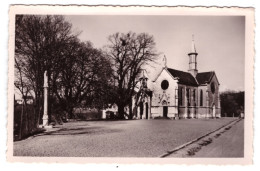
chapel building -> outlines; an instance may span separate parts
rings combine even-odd
[[[204,72],[198,72],[197,65],[197,58],[198,54],[196,50],[194,40],[192,40],[192,45],[191,52],[187,54],[189,58],[189,67],[188,72],[178,70],[167,67],[166,57],[164,57],[164,66],[161,71],[158,75],[152,82],[151,87],[148,87],[147,84],[148,76],[142,74],[140,81],[141,85],[139,91],[133,99],[133,103],[135,103],[137,108],[136,110],[135,117],[139,119],[150,119],[154,118],[165,117],[173,119],[186,118],[221,118],[221,110],[219,92],[219,87],[220,85],[215,72],[214,71]]]

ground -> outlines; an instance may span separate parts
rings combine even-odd
[[[198,151],[194,157],[225,157],[227,158],[232,157],[236,158],[237,157],[243,157],[244,155],[244,123],[242,119],[241,121],[240,121],[230,128],[231,129],[218,137],[219,138],[214,139],[212,143],[204,147],[199,151]]]
[[[234,120],[236,118],[223,118],[219,119],[200,119],[166,120],[148,120],[114,121],[91,121],[71,122],[55,128],[50,132],[34,136],[24,140],[14,142],[14,156],[30,156],[81,157],[158,157],[166,152],[216,129]]]

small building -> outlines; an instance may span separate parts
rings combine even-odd
[[[116,104],[112,104],[114,105],[109,105],[109,107],[105,109],[102,110],[102,119],[112,119],[116,114],[118,110],[118,108]]]

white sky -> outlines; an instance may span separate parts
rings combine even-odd
[[[96,48],[101,48],[108,43],[107,38],[108,36],[117,32],[121,32],[125,33],[131,31],[138,33],[146,32],[154,36],[156,44],[157,50],[167,56],[167,66],[176,69],[186,71],[188,70],[188,57],[187,55],[190,51],[191,47],[192,33],[195,37],[195,43],[198,54],[198,72],[215,71],[221,85],[220,86],[221,91],[228,89],[233,90],[244,90],[244,76],[245,40],[245,18],[240,16],[224,16],[220,17],[212,16],[66,16],[66,20],[72,23],[74,32],[82,31],[79,38],[83,41],[91,41]],[[157,70],[153,72],[159,72]]]

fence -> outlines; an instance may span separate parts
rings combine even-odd
[[[22,139],[27,137],[39,130],[37,127],[36,122],[37,124],[37,116],[35,113],[33,105],[31,104],[23,105],[25,104],[15,104],[14,107],[14,118],[13,129],[13,133],[14,141]]]

